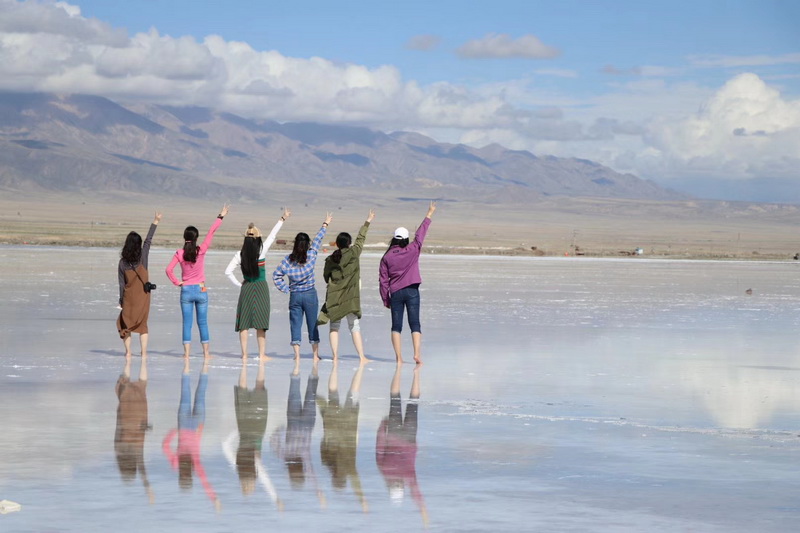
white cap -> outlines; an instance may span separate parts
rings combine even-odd
[[[404,227],[399,227],[395,230],[394,234],[394,238],[399,239],[408,239],[409,237],[409,230]]]

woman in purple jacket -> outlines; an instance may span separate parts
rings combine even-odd
[[[410,243],[408,230],[403,227],[397,228],[389,247],[381,260],[379,270],[380,292],[384,306],[390,309],[392,318],[391,339],[398,364],[403,362],[401,352],[401,339],[402,325],[405,309],[408,313],[408,321],[412,334],[412,340],[414,351],[414,361],[418,364],[422,363],[420,355],[421,341],[421,328],[419,318],[419,309],[420,303],[419,286],[422,282],[419,270],[419,261],[422,245],[430,225],[432,216],[436,209],[436,203],[432,201],[425,218],[416,231],[414,241]]]

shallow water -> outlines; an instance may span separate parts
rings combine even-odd
[[[306,437],[286,442],[287,411],[293,363],[290,357],[287,297],[271,289],[273,309],[265,376],[268,406],[257,477],[249,494],[226,453],[236,455],[238,434],[233,392],[243,370],[233,320],[238,291],[222,274],[231,253],[211,252],[207,260],[212,348],[199,457],[210,489],[206,491],[196,470],[191,489],[182,489],[161,445],[176,424],[183,369],[178,292],[162,273],[171,251],[152,250],[150,274],[158,285],[151,308],[147,396],[149,423],[142,450],[146,474],[124,482],[114,451],[118,402],[114,387],[125,363],[116,330],[116,249],[0,247],[0,410],[4,424],[0,437],[0,498],[22,503],[22,511],[0,516],[0,531],[214,531],[266,527],[276,530],[431,531],[790,531],[800,520],[800,346],[800,264],[792,263],[465,257],[425,255],[422,259],[423,367],[405,364],[397,377],[389,340],[389,318],[376,295],[378,254],[365,254],[362,263],[365,348],[374,360],[361,372],[357,417],[336,417],[317,408],[305,410]],[[403,412],[417,403],[416,447],[410,442],[413,424],[392,435],[405,441],[381,466],[375,456],[382,422],[390,413],[390,388],[398,377]],[[360,376],[351,342],[343,331],[337,381],[341,405]],[[332,362],[318,364],[317,400],[327,406]],[[193,394],[203,365],[196,329],[189,376]],[[306,343],[299,371],[301,395],[314,369]],[[246,388],[253,389],[259,366],[252,358],[247,364]],[[136,382],[141,362],[137,354],[132,360],[131,377]],[[416,373],[420,400],[408,401]],[[322,354],[328,356],[327,328],[322,328]],[[300,451],[301,459],[288,458],[287,447]],[[267,264],[277,264],[281,255],[271,254]]]

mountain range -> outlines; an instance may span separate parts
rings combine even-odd
[[[480,148],[443,143],[416,133],[402,132],[386,133],[362,127],[309,123],[282,123],[266,120],[255,120],[206,108],[116,102],[99,96],[0,92],[0,188],[13,191],[132,192],[193,198],[261,199],[277,190],[327,191],[338,189],[378,193],[399,198],[436,198],[497,203],[519,203],[551,196],[662,200],[679,200],[687,197],[630,174],[622,174],[590,160],[535,155],[529,151],[511,150],[495,144]]]

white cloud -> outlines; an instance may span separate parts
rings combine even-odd
[[[692,66],[703,67],[742,67],[765,66],[800,63],[800,53],[791,53],[779,55],[758,55],[738,56],[716,55],[711,54],[703,55],[692,55],[687,58]]]
[[[646,66],[637,66],[624,69],[621,69],[613,65],[607,64],[601,69],[601,73],[618,76],[632,76],[655,77],[659,77],[674,76],[682,73],[683,69],[668,67],[644,65]]]
[[[408,40],[405,46],[406,48],[414,50],[427,51],[435,49],[440,44],[441,40],[440,36],[429,34],[423,34],[419,35],[415,35]]]
[[[645,140],[676,175],[701,175],[731,178],[774,177],[797,177],[800,164],[800,100],[785,100],[777,90],[769,86],[755,74],[747,73],[732,78],[721,88],[694,114],[677,119],[665,117],[653,120]]]
[[[480,39],[471,40],[459,47],[456,52],[460,57],[467,58],[514,58],[537,59],[549,59],[557,57],[562,53],[558,49],[544,44],[538,37],[530,34],[514,39],[509,34],[502,34],[490,33]]]
[[[568,69],[538,69],[533,72],[540,75],[567,78],[578,78],[579,76],[578,72],[574,70]]]
[[[717,91],[691,83],[646,76],[667,76],[670,70],[663,67],[639,67],[641,76],[629,81],[615,78],[603,95],[580,99],[537,86],[537,76],[469,87],[443,82],[423,86],[405,78],[395,66],[370,67],[337,63],[320,57],[292,58],[275,51],[259,51],[246,44],[211,35],[199,41],[191,37],[172,38],[153,31],[131,35],[95,20],[82,17],[79,8],[63,3],[0,1],[0,90],[95,94],[122,100],[146,100],[165,104],[206,106],[255,118],[361,124],[385,130],[412,130],[446,141],[483,145],[497,142],[510,148],[593,159],[618,169],[655,179],[696,175],[746,178],[797,176],[800,135],[800,100],[789,101],[755,74],[738,75]],[[557,52],[530,35],[516,40],[496,35],[480,41],[473,52],[544,57]],[[572,70],[540,69],[538,76],[578,76]]]

